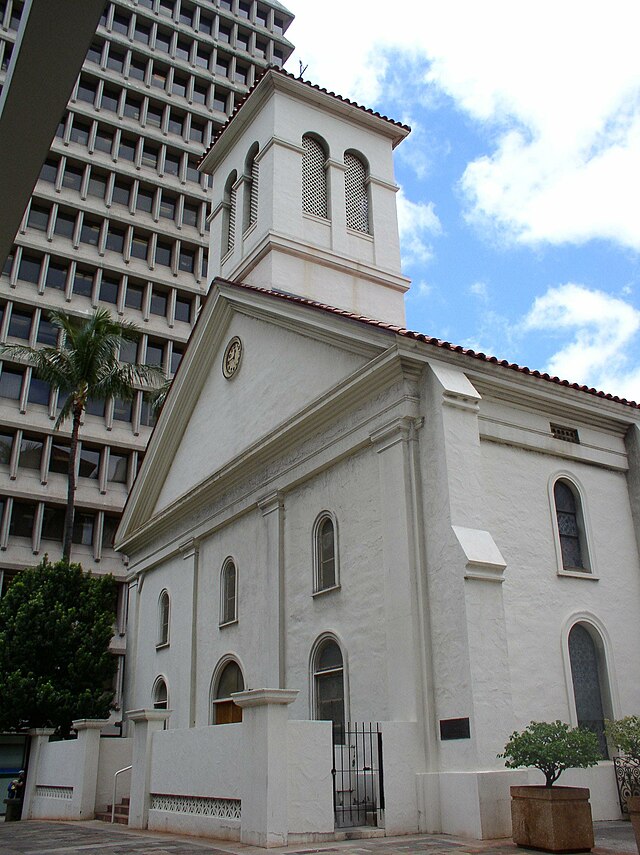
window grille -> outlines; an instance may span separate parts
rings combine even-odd
[[[319,142],[308,136],[303,136],[302,143],[304,151],[302,164],[303,174],[303,211],[324,218],[328,218],[327,205],[326,157],[323,149]]]
[[[345,168],[345,190],[346,212],[346,227],[368,234],[370,232],[369,225],[368,196],[366,183],[367,173],[365,165],[358,157],[350,153],[345,153],[344,158]]]
[[[255,158],[254,158],[251,165],[251,180],[250,203],[249,224],[251,225],[257,221],[258,207],[258,189],[259,169],[259,165]]]
[[[577,429],[551,423],[550,426],[551,432],[554,438],[564,441],[579,444],[580,441]]]
[[[227,250],[228,252],[232,251],[235,245],[235,235],[236,213],[236,187],[231,188],[229,204],[228,228],[227,243]]]

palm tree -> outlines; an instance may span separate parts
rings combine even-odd
[[[123,341],[136,341],[141,334],[135,324],[128,322],[121,323],[113,319],[107,309],[97,309],[92,316],[85,319],[77,318],[60,311],[51,311],[49,315],[51,321],[62,331],[63,335],[57,346],[37,348],[17,345],[2,345],[0,351],[23,359],[32,366],[37,377],[47,382],[65,398],[55,424],[56,430],[71,416],[72,423],[68,471],[68,487],[63,539],[63,560],[70,561],[74,514],[74,506],[79,429],[88,399],[104,400],[113,397],[131,401],[139,384],[156,386],[166,378],[160,368],[147,365],[120,363],[118,359],[120,346]]]

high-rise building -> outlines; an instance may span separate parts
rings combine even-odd
[[[53,307],[79,316],[105,305],[118,317],[136,322],[143,332],[139,344],[123,348],[120,359],[161,365],[169,377],[175,373],[207,287],[208,177],[197,172],[197,163],[216,132],[267,64],[281,66],[294,48],[284,35],[294,17],[276,0],[111,0],[107,4],[8,258],[4,259],[0,283],[0,343],[55,344],[58,332],[46,315]],[[25,366],[4,358],[0,366],[0,593],[14,573],[48,553],[52,559],[60,556],[69,448],[69,425],[56,432],[57,396]],[[72,559],[94,572],[126,573],[123,559],[110,546],[127,494],[136,476],[155,417],[141,391],[132,403],[117,400],[89,402],[81,437]],[[4,82],[23,9],[23,0],[0,0],[0,85]]]

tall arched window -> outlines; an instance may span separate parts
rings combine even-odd
[[[243,233],[257,221],[258,205],[258,192],[259,164],[257,160],[259,149],[258,143],[254,143],[248,153],[245,163],[245,185],[244,200],[243,223]]]
[[[584,536],[584,525],[579,495],[576,488],[565,479],[558,479],[554,486],[554,498],[563,569],[565,570],[590,571],[589,559]]]
[[[610,703],[602,675],[606,668],[602,653],[596,645],[591,631],[585,625],[577,623],[571,628],[568,641],[573,688],[578,725],[596,732],[604,758],[608,758],[608,752],[604,728],[604,719],[611,716]]]
[[[153,709],[168,710],[168,692],[166,682],[163,677],[159,676],[155,681],[152,692],[153,702]]]
[[[158,635],[157,646],[167,645],[169,641],[170,615],[170,600],[168,591],[165,589],[160,594],[158,602]]]
[[[318,592],[336,587],[338,583],[338,558],[336,522],[329,513],[325,512],[317,518],[314,528],[314,592]]]
[[[228,624],[237,620],[237,571],[235,563],[230,557],[224,564],[221,573],[221,581],[220,590],[221,594],[220,611],[220,625]]]
[[[223,221],[222,252],[223,256],[232,251],[235,245],[236,205],[236,192],[237,172],[234,170],[229,176],[226,182],[225,186],[223,202]]]
[[[242,721],[242,708],[236,705],[231,698],[232,693],[244,691],[244,679],[239,665],[233,660],[229,660],[223,667],[218,676],[214,678],[214,684],[212,694],[212,724],[220,724],[233,723]]]
[[[313,659],[314,715],[316,720],[332,720],[334,739],[335,743],[343,743],[345,731],[345,700],[343,656],[339,646],[333,638],[325,638],[317,647]]]
[[[302,140],[302,146],[304,151],[302,161],[302,201],[303,211],[327,219],[328,215],[328,199],[326,165],[327,158],[325,149],[318,139],[310,135],[303,135]]]
[[[363,160],[353,152],[345,152],[344,158],[345,170],[345,188],[346,222],[347,227],[364,233],[370,234],[368,190],[367,185],[368,170]]]

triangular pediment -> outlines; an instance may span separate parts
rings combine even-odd
[[[386,350],[394,342],[391,334],[306,305],[294,303],[236,284],[217,282],[212,286],[148,447],[144,463],[128,500],[116,541],[125,544],[131,536],[151,519],[184,502],[233,461],[239,460],[264,439],[286,429],[294,420]],[[241,355],[237,369],[228,377],[222,369],[226,350],[233,339],[240,343]],[[227,366],[233,368],[233,358]]]

